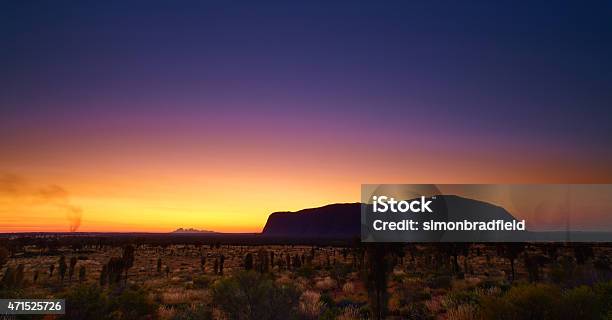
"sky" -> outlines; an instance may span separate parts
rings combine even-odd
[[[612,3],[608,1],[536,3],[529,1],[384,1],[320,1],[245,2],[225,1],[123,1],[85,2],[12,1],[0,5],[0,232],[43,231],[136,231],[165,232],[181,227],[231,232],[260,232],[270,212],[293,210],[339,202],[358,202],[363,183],[612,183],[612,147]]]

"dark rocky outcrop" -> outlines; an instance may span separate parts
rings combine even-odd
[[[262,232],[263,236],[277,236],[297,238],[315,238],[319,237],[332,238],[346,238],[359,236],[360,232],[360,203],[345,203],[341,204],[332,204],[317,208],[304,209],[296,212],[275,212],[270,215]]]

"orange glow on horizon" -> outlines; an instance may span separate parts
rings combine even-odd
[[[80,144],[79,150],[58,145],[56,149],[46,145],[45,157],[40,157],[44,150],[19,147],[0,160],[0,177],[14,175],[23,180],[16,186],[6,181],[0,183],[0,232],[68,231],[69,224],[64,205],[79,207],[82,211],[82,218],[78,232],[169,232],[181,227],[226,232],[261,232],[270,212],[292,211],[334,203],[359,201],[361,184],[370,183],[604,183],[612,181],[612,175],[605,164],[595,165],[587,159],[573,159],[565,155],[564,162],[558,161],[560,155],[548,149],[546,154],[530,153],[528,159],[516,160],[516,150],[477,148],[469,150],[437,145],[417,145],[413,148],[380,147],[377,152],[368,152],[359,144],[339,144],[334,148],[330,141],[320,140],[280,141],[261,136],[259,143],[269,147],[262,151],[243,141],[235,141],[232,148],[226,143],[200,149],[190,145],[142,145],[134,144],[133,148],[112,144],[93,149]],[[48,186],[61,186],[68,194],[64,204],[32,199],[38,189]]]

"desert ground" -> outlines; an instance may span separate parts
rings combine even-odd
[[[206,243],[157,243],[139,240],[113,241],[63,239],[59,237],[4,239],[0,252],[1,298],[66,298],[66,316],[27,316],[31,318],[107,319],[496,319],[612,319],[612,244],[567,245],[563,244],[461,244],[365,245],[357,243],[343,246],[306,245],[225,244],[221,241]]]

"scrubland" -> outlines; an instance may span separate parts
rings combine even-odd
[[[513,244],[364,245],[360,244],[344,247],[292,245],[234,245],[221,243],[160,245],[134,242],[106,244],[89,243],[68,245],[58,241],[22,245],[13,240],[5,241],[0,249],[1,279],[0,298],[66,298],[66,316],[29,316],[38,318],[97,319],[547,319],[612,319],[612,245]]]

